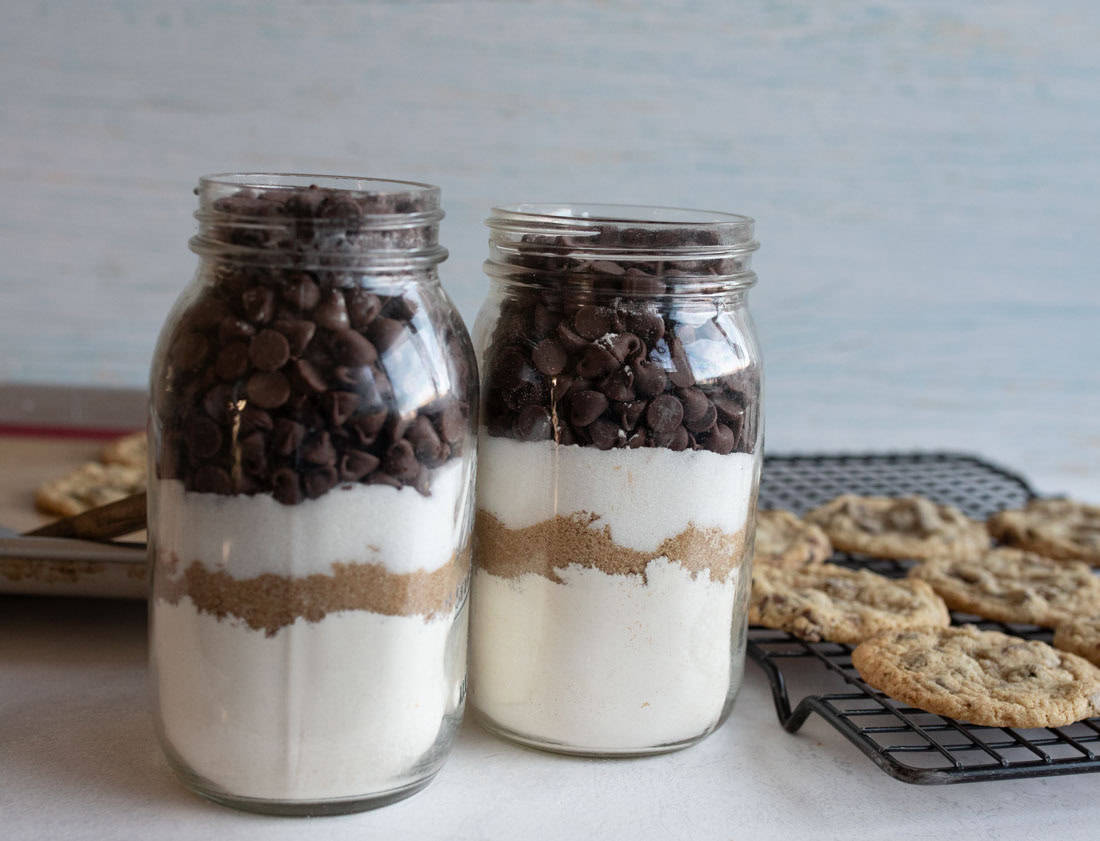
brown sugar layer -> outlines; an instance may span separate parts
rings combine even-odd
[[[598,569],[610,575],[640,575],[645,581],[647,565],[654,559],[664,557],[688,570],[694,578],[699,572],[708,572],[711,580],[724,581],[742,564],[745,549],[743,529],[731,535],[717,528],[700,529],[691,524],[682,532],[666,540],[654,551],[643,552],[618,545],[613,541],[608,525],[598,526],[599,516],[582,511],[568,516],[559,515],[523,529],[510,529],[491,513],[479,509],[476,520],[475,533],[479,568],[493,575],[510,578],[529,573],[541,575],[557,583],[563,583],[556,571],[574,564]]]
[[[210,570],[202,562],[194,561],[176,579],[164,573],[157,576],[155,597],[175,604],[188,595],[199,612],[214,614],[219,620],[228,616],[240,618],[252,629],[265,631],[268,637],[300,618],[316,623],[333,611],[361,610],[392,616],[420,615],[428,618],[449,613],[462,598],[470,565],[470,551],[465,549],[453,555],[449,562],[432,572],[392,573],[378,563],[333,563],[333,573],[294,577],[266,574],[246,579],[236,579],[224,572]],[[162,573],[181,565],[173,555],[162,559]]]

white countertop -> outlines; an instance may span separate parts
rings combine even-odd
[[[372,812],[333,818],[271,818],[239,813],[190,795],[172,776],[155,740],[146,691],[144,605],[134,602],[48,599],[0,596],[0,837],[15,839],[298,839],[572,839],[799,839],[814,838],[907,839],[1095,839],[1100,831],[1099,777],[1092,774],[923,788],[890,779],[820,719],[813,715],[798,735],[788,735],[778,726],[764,674],[750,662],[739,701],[726,725],[698,746],[666,756],[632,760],[588,760],[554,756],[511,746],[467,722],[449,762],[428,789],[403,802]]]

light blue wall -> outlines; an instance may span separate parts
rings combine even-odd
[[[1096,2],[694,2],[437,3],[9,2],[0,9],[0,168],[6,193],[0,211],[0,380],[142,384],[156,330],[174,295],[191,274],[192,185],[202,172],[244,169],[348,173],[428,180],[444,187],[448,285],[468,320],[481,300],[486,208],[494,201],[562,199],[674,204],[746,212],[759,220],[761,282],[752,299],[768,362],[768,439],[772,449],[950,446],[981,451],[1031,473],[1044,486],[1100,496],[1100,9]]]

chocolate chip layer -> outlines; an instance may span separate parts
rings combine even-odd
[[[430,494],[431,470],[462,454],[471,424],[476,375],[468,337],[434,282],[434,269],[402,271],[399,283],[347,268],[375,249],[417,248],[435,237],[421,228],[376,230],[366,224],[371,215],[418,212],[415,200],[401,195],[370,195],[310,187],[241,191],[213,202],[205,233],[208,241],[201,294],[179,315],[154,375],[162,433],[157,462],[158,477],[182,480],[188,490],[224,494],[268,494],[289,505],[320,496],[344,483],[387,484]]]
[[[657,263],[651,254],[640,260],[591,260],[591,249],[620,245],[634,250],[721,245],[711,232],[692,229],[617,229],[610,225],[592,239],[574,246],[566,236],[526,235],[506,252],[508,284],[483,362],[484,421],[489,434],[529,441],[547,440],[606,449],[621,447],[666,447],[674,450],[705,449],[716,453],[753,452],[758,435],[759,372],[730,317],[719,306],[722,284],[707,277],[734,273],[744,268],[737,257]]]

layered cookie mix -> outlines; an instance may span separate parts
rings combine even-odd
[[[784,510],[758,510],[756,521],[754,563],[759,564],[765,563],[787,567],[798,567],[824,562],[832,553],[832,546],[827,536],[819,527],[800,518],[792,512]]]
[[[502,245],[497,229],[488,270],[502,285],[482,322],[484,424],[480,441],[475,575],[471,621],[471,701],[483,721],[496,731],[545,747],[588,753],[644,752],[690,743],[718,725],[739,682],[749,581],[744,569],[758,474],[758,379],[754,346],[740,315],[716,293],[706,296],[700,272],[721,290],[720,272],[735,268],[630,256],[661,248],[722,246],[708,231],[631,228],[593,223],[591,239],[618,255],[604,260],[589,255],[582,237],[526,234]]]
[[[980,725],[1021,728],[1062,726],[1100,713],[1100,669],[1079,656],[1058,650],[1040,641],[1031,641],[994,631],[981,631],[973,625],[957,627],[933,627],[885,632],[862,643],[852,653],[853,664],[867,683],[901,702],[936,714]]]
[[[1033,624],[1048,627],[1059,626],[1077,616],[1100,616],[1100,579],[1083,563],[1056,561],[1033,553],[1011,548],[999,548],[987,552],[975,560],[944,558],[930,559],[909,571],[909,575],[927,582],[952,609],[1003,622]]]
[[[827,641],[856,644],[882,631],[925,626],[947,626],[950,620],[945,604],[924,581],[891,579],[866,570],[855,571],[831,564],[823,563],[794,569],[764,564],[754,568],[749,618],[751,623],[786,631],[809,642]]]
[[[473,466],[473,362],[464,331],[428,270],[368,270],[375,251],[432,246],[431,226],[378,225],[406,213],[437,220],[437,193],[359,192],[305,186],[244,189],[202,202],[200,235],[192,244],[205,257],[197,292],[182,299],[164,334],[153,375],[156,455],[149,507],[155,558],[152,641],[161,723],[170,756],[216,790],[267,801],[311,801],[354,797],[414,780],[417,765],[438,752],[445,721],[461,714]]]
[[[1065,499],[1033,499],[1023,509],[998,512],[989,519],[988,526],[992,535],[1003,543],[1040,553],[1050,558],[1081,561],[1094,565],[1100,565],[1100,507]]]
[[[836,549],[884,558],[915,559],[943,556],[974,558],[990,546],[990,540],[984,524],[971,520],[955,507],[915,496],[897,498],[849,495],[841,496],[809,512],[804,519],[821,526]]]

